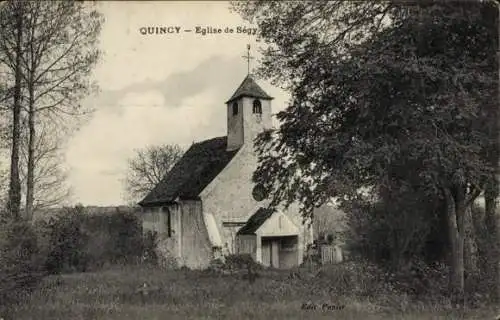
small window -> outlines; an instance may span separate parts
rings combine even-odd
[[[238,105],[235,101],[235,103],[233,103],[232,108],[232,113],[233,115],[237,115],[238,113]]]
[[[171,213],[168,207],[164,207],[163,206],[162,211],[165,215],[166,221],[165,220],[166,226],[166,234],[169,238],[172,237],[172,228]]]
[[[262,106],[260,100],[256,100],[258,99],[254,100],[253,105],[253,113],[256,114],[262,114]]]

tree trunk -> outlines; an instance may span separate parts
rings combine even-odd
[[[26,72],[28,73],[26,86],[28,90],[28,139],[27,166],[26,189],[26,219],[31,220],[33,216],[34,204],[34,198],[35,186],[34,182],[35,168],[35,149],[36,131],[35,120],[36,116],[35,101],[35,81],[37,65],[36,61],[40,58],[37,53],[33,43],[35,41],[34,36],[36,33],[36,23],[34,22],[30,25],[29,32],[29,49],[27,53]],[[36,21],[37,17],[33,20]]]
[[[483,271],[490,280],[490,286],[491,284],[490,292],[492,299],[497,302],[500,301],[500,256],[499,233],[499,216],[497,210],[498,182],[496,178],[493,178],[487,185],[485,192],[485,229],[489,240],[487,250],[485,253],[484,262],[484,269]]]
[[[464,295],[464,289],[465,285],[464,280],[464,233],[465,199],[459,195],[455,198],[450,189],[445,188],[444,192],[445,194],[446,204],[447,224],[449,232],[450,252],[449,262],[450,268],[449,289],[452,296],[456,298],[461,299]]]
[[[486,225],[486,219],[483,211],[477,211],[472,215],[474,226],[474,230],[477,247],[477,255],[478,259],[477,264],[479,271],[485,280],[487,276],[493,274],[490,272],[488,272],[488,265],[490,262],[488,259],[489,252],[491,249],[491,240],[489,237],[489,232]]]
[[[467,206],[465,211],[464,226],[465,235],[464,254],[464,263],[465,273],[466,279],[468,274],[470,274],[477,270],[477,244],[475,240],[476,238],[474,232],[471,208],[470,206]]]
[[[19,1],[16,5],[16,29],[17,29],[15,54],[16,58],[15,63],[15,83],[13,100],[13,117],[12,130],[11,159],[10,174],[9,193],[8,208],[12,218],[19,219],[20,215],[21,193],[21,189],[19,171],[19,154],[21,130],[20,120],[21,110],[21,85],[21,65],[22,43],[23,22],[22,9],[23,4]]]
[[[490,292],[491,296],[496,303],[500,302],[500,216],[497,207],[497,202],[499,191],[499,178],[498,174],[500,155],[500,135],[499,125],[500,118],[498,114],[498,106],[488,109],[488,117],[493,120],[490,129],[490,136],[493,142],[492,147],[488,150],[490,163],[492,167],[497,169],[495,173],[487,184],[484,195],[485,201],[485,226],[488,237],[489,243],[488,249],[484,258],[485,274],[490,279],[491,285]],[[497,87],[497,104],[500,103],[500,3],[497,1],[498,12],[496,21],[497,25],[498,48],[497,49],[497,64],[498,80]]]
[[[35,144],[35,119],[34,98],[33,85],[31,82],[29,85],[29,105],[28,124],[29,128],[28,153],[27,174],[26,195],[26,219],[31,220],[33,215],[34,193],[34,174],[35,164],[34,162],[35,152],[34,148]]]

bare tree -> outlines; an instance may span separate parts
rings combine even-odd
[[[71,190],[67,183],[67,175],[64,169],[60,164],[64,162],[63,151],[63,137],[64,131],[58,129],[58,125],[47,121],[39,121],[37,134],[34,140],[33,149],[34,178],[33,183],[33,211],[63,204],[71,196]],[[22,193],[26,202],[27,190],[27,165],[29,158],[28,150],[29,136],[25,133],[22,140],[21,155],[21,181],[23,186]]]
[[[9,104],[9,99],[13,102],[10,107],[12,119],[10,127],[11,150],[8,207],[9,212],[12,218],[16,219],[20,217],[21,193],[21,187],[19,173],[19,146],[21,131],[20,121],[21,113],[22,86],[21,77],[21,65],[23,36],[24,6],[21,2],[7,2],[1,4],[0,11],[0,56],[2,68],[10,71],[10,78],[14,79],[13,84],[6,85],[5,91],[1,102]],[[3,78],[9,79],[9,72],[4,72]]]
[[[72,128],[74,117],[90,112],[80,105],[80,101],[93,87],[89,77],[93,67],[96,63],[100,52],[96,48],[99,34],[103,20],[92,4],[74,1],[45,2],[41,1],[6,1],[2,9],[2,24],[0,44],[2,63],[5,68],[7,79],[14,83],[12,90],[13,105],[12,110],[12,149],[11,158],[10,205],[13,216],[19,215],[21,199],[21,187],[19,173],[19,151],[22,132],[21,119],[25,112],[27,121],[26,168],[25,172],[26,196],[26,218],[31,219],[35,198],[36,163],[39,157],[36,153],[36,144],[43,140],[38,140],[37,127],[46,121],[58,123],[58,130]],[[44,148],[45,155],[53,147]]]
[[[101,15],[86,3],[72,2],[29,2],[26,52],[23,56],[23,75],[26,82],[28,111],[28,145],[26,195],[26,214],[28,218],[33,214],[35,178],[35,163],[37,157],[35,153],[36,137],[36,120],[40,113],[45,113],[49,120],[55,121],[64,119],[68,116],[77,116],[91,110],[83,110],[80,102],[92,86],[89,77],[93,67],[98,60],[99,52],[96,47],[102,21]]]
[[[177,145],[161,145],[159,146],[150,146],[136,150],[136,154],[128,162],[128,170],[125,182],[125,189],[127,198],[132,201],[136,201],[143,197],[157,185],[171,169],[183,155],[183,150]]]

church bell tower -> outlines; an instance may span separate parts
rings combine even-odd
[[[227,147],[228,151],[237,149],[241,147],[245,144],[252,144],[257,135],[263,131],[272,128],[271,105],[271,101],[273,97],[269,96],[254,80],[251,76],[249,62],[251,58],[249,53],[250,45],[247,46],[248,51],[247,56],[243,57],[247,59],[248,67],[248,74],[240,85],[231,97],[226,103],[227,109]]]

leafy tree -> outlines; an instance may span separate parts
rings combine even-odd
[[[125,189],[128,198],[135,202],[152,190],[164,177],[182,156],[184,151],[177,145],[161,145],[159,146],[148,146],[142,149],[136,150],[135,156],[129,159],[128,164],[128,171],[125,180]]]
[[[277,115],[282,125],[277,131],[263,133],[256,141],[260,160],[254,179],[266,188],[274,205],[300,201],[305,215],[312,215],[312,209],[334,196],[349,200],[369,196],[379,196],[381,190],[394,183],[411,185],[430,197],[438,196],[446,205],[447,226],[450,246],[450,288],[460,296],[464,289],[464,247],[466,210],[482,190],[484,184],[497,170],[484,156],[484,150],[491,145],[490,136],[482,124],[482,115],[496,106],[496,12],[490,3],[434,2],[413,5],[393,3],[308,3],[294,4],[285,9],[280,4],[259,3],[244,4],[239,10],[258,23],[263,40],[271,45],[265,51],[260,74],[291,91],[292,97],[288,107]],[[347,34],[353,35],[351,44],[344,39]],[[360,36],[364,30],[369,36]]]
[[[498,302],[500,301],[500,227],[500,210],[498,210],[499,182],[500,169],[496,175],[492,175],[487,181],[484,194],[485,202],[485,208],[484,223],[486,228],[485,233],[488,237],[489,244],[487,247],[487,259],[482,260],[486,263],[482,266],[485,273],[494,275],[492,283],[496,284],[492,290],[494,299]],[[500,166],[500,151],[499,122],[498,107],[491,106],[484,114],[487,120],[484,125],[491,138],[491,143],[490,147],[486,149],[486,156],[489,160],[491,166]],[[497,104],[500,100],[500,80],[497,86]],[[500,78],[500,56],[497,56],[497,70]],[[500,1],[496,0],[498,18],[500,16]],[[498,32],[497,39],[497,45],[500,46],[500,28],[497,28]],[[499,23],[497,19],[497,27]],[[493,14],[493,9],[490,13]]]

